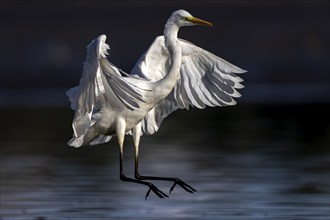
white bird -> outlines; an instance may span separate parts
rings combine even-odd
[[[236,89],[243,88],[242,79],[235,74],[247,72],[213,54],[177,37],[178,32],[180,27],[185,26],[198,25],[213,26],[211,23],[194,17],[185,10],[179,10],[172,13],[165,26],[164,35],[156,38],[148,50],[138,61],[129,75],[109,62],[106,58],[109,47],[105,42],[107,36],[101,35],[87,46],[87,56],[79,86],[69,89],[67,94],[71,102],[71,108],[76,112],[72,123],[74,134],[68,144],[75,147],[86,145],[102,144],[109,141],[113,135],[117,135],[120,149],[120,180],[143,184],[149,187],[145,199],[152,190],[159,198],[169,197],[151,183],[143,180],[161,180],[170,181],[174,183],[170,190],[170,194],[175,186],[179,185],[188,192],[193,193],[195,189],[178,178],[166,177],[143,176],[139,174],[138,167],[139,143],[141,134],[152,134],[158,131],[160,125],[167,116],[177,109],[189,109],[190,105],[201,109],[210,106],[227,106],[237,104],[232,97],[241,97]],[[132,134],[135,147],[135,178],[129,178],[125,176],[123,168],[123,147],[125,134]]]

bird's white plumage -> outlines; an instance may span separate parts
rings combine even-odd
[[[240,93],[235,89],[243,88],[242,79],[235,74],[247,72],[213,54],[185,40],[178,39],[182,50],[182,62],[180,70],[180,76],[177,80],[177,84],[169,95],[149,112],[142,122],[142,128],[144,133],[148,134],[152,134],[157,131],[164,118],[177,109],[189,109],[189,105],[199,108],[204,108],[207,106],[220,106],[235,105],[236,103],[233,98],[240,97]],[[163,78],[167,72],[171,62],[169,54],[166,48],[163,36],[159,36],[155,40],[146,53],[139,60],[131,72],[132,75],[136,75],[154,82]]]
[[[78,147],[82,145],[85,137],[89,131],[90,128],[95,122],[100,117],[98,113],[102,108],[109,108],[115,111],[122,111],[127,109],[132,110],[137,109],[143,103],[145,98],[142,91],[148,90],[148,88],[143,88],[144,84],[134,85],[129,81],[129,77],[122,77],[120,70],[109,62],[106,57],[109,46],[105,43],[106,35],[102,35],[91,42],[87,47],[87,56],[79,86],[72,88],[66,92],[71,102],[71,108],[76,111],[72,125],[74,132],[74,137],[68,144]],[[99,134],[96,138],[92,140],[89,144],[93,145],[107,142],[111,139],[110,135]]]
[[[93,111],[101,108],[102,103],[101,101],[105,95],[105,90],[101,74],[100,69],[99,59],[105,58],[107,54],[109,47],[105,42],[106,36],[102,35],[91,42],[87,47],[87,56],[84,65],[83,73],[80,82],[79,86],[74,87],[67,91],[67,95],[71,103],[71,108],[75,110],[75,114],[74,119],[72,125],[74,133],[74,137],[68,143],[73,146],[78,147],[82,145],[84,137],[94,122],[92,119],[92,115]],[[107,137],[102,135],[101,139],[105,138],[110,140],[111,136]],[[95,140],[97,144],[100,141]]]
[[[75,115],[72,123],[74,134],[69,144],[76,147],[86,144],[94,145],[104,143],[110,140],[112,135],[104,131],[97,130],[94,125],[101,127],[110,126],[112,122],[107,124],[107,120],[121,121],[126,119],[126,133],[132,134],[132,129],[141,121],[143,134],[152,134],[157,132],[164,118],[177,109],[187,109],[191,106],[202,108],[209,106],[224,106],[237,104],[233,98],[241,96],[236,90],[242,88],[242,79],[236,75],[246,71],[187,41],[175,37],[180,26],[185,26],[193,24],[186,19],[181,19],[181,16],[192,17],[187,11],[179,10],[172,14],[165,27],[164,34],[168,37],[158,36],[144,55],[138,61],[129,75],[109,62],[106,58],[108,54],[109,47],[105,42],[106,36],[102,35],[90,43],[87,48],[87,56],[79,86],[72,88],[66,92],[71,102],[71,108],[75,110]],[[169,48],[173,47],[177,41],[181,51],[181,57],[180,72],[174,82],[166,82],[175,85],[169,93],[163,95],[159,89],[159,82],[167,76],[174,61]],[[172,43],[168,46],[166,39]]]

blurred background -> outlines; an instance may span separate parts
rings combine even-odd
[[[33,1],[1,0],[0,5],[1,30],[0,35],[1,74],[0,79],[0,111],[2,118],[0,125],[1,164],[0,219],[82,219],[141,218],[162,219],[175,218],[202,219],[329,219],[330,159],[330,131],[329,114],[330,110],[329,25],[330,1],[237,1],[187,1]],[[199,190],[198,194],[188,195],[178,188],[176,195],[164,201],[141,203],[146,188],[129,183],[123,183],[118,180],[118,150],[116,139],[103,146],[72,149],[65,144],[72,136],[71,121],[74,116],[64,92],[79,83],[87,45],[95,38],[106,33],[110,50],[109,61],[129,73],[135,63],[158,35],[162,35],[164,24],[172,12],[178,9],[185,9],[195,16],[215,23],[214,28],[188,27],[180,29],[179,37],[189,41],[248,71],[243,76],[245,88],[241,90],[242,96],[234,107],[184,111],[177,111],[166,119],[158,133],[152,136],[143,136],[141,144],[141,169],[152,174],[167,175],[176,175],[185,179]],[[133,152],[131,137],[126,137],[127,172],[131,174]],[[160,187],[171,187],[160,182]]]

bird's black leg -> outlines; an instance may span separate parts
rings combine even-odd
[[[146,194],[145,198],[146,200],[152,190],[159,198],[164,198],[169,196],[165,194],[165,193],[160,190],[155,186],[152,183],[144,181],[131,178],[126,177],[123,171],[123,163],[122,154],[120,154],[120,179],[123,181],[128,182],[132,182],[145,185],[149,187],[149,189]]]
[[[139,123],[133,130],[133,137],[135,148],[135,178],[140,181],[143,180],[156,180],[169,181],[173,182],[173,186],[171,187],[169,192],[171,193],[176,185],[178,185],[180,186],[188,192],[193,193],[197,191],[192,187],[184,182],[178,178],[168,177],[163,177],[147,176],[143,176],[139,174],[138,167],[139,146],[139,145],[141,133],[141,124]]]
[[[146,194],[145,198],[146,200],[149,195],[152,190],[159,198],[164,198],[169,196],[160,190],[155,186],[152,183],[144,181],[126,177],[123,170],[123,148],[125,132],[125,123],[123,120],[117,122],[117,133],[118,141],[120,148],[120,155],[119,153],[120,159],[120,178],[122,181],[131,182],[132,182],[145,185],[149,187],[149,189]]]

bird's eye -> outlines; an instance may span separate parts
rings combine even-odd
[[[189,19],[187,17],[183,16],[181,18],[182,21],[187,21]]]

